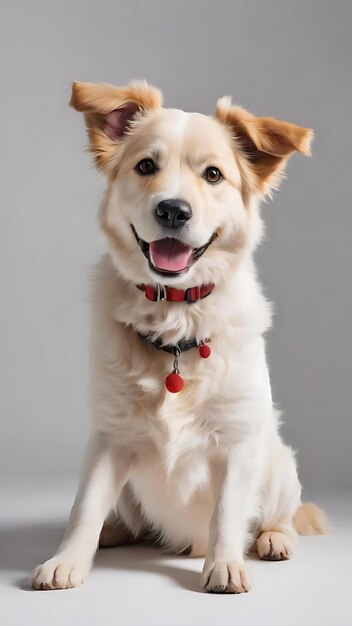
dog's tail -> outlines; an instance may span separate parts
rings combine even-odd
[[[294,516],[293,521],[296,531],[301,535],[326,535],[331,532],[327,516],[325,512],[319,507],[313,503],[301,503]]]

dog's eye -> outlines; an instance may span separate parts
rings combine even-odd
[[[135,168],[136,172],[142,176],[146,176],[151,175],[156,173],[157,169],[156,165],[152,159],[150,158],[146,158],[144,159],[143,159],[137,164]]]
[[[218,168],[214,166],[209,166],[205,171],[203,175],[206,181],[212,184],[218,183],[223,177],[222,174]]]

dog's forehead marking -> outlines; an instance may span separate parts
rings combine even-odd
[[[190,114],[180,110],[177,112],[179,113],[177,126],[176,131],[179,138],[180,144],[182,144],[187,126],[188,125],[189,117]]]
[[[230,159],[234,157],[232,147],[230,143],[228,135],[223,130],[215,119],[209,116],[193,112],[187,112],[177,109],[164,109],[159,117],[155,121],[155,128],[160,142],[165,144],[166,147],[172,147],[173,152],[180,155],[205,154],[213,154],[218,153],[219,156],[223,155]]]
[[[157,123],[157,127],[160,136],[160,140],[166,143],[172,142],[173,146],[173,149],[180,148],[183,142],[187,126],[188,120],[190,114],[178,109],[164,109]]]

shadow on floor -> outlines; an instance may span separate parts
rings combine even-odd
[[[21,574],[23,578],[13,581],[13,585],[22,590],[31,590],[29,583],[30,572],[38,563],[42,563],[54,554],[63,536],[64,528],[61,523],[31,523],[9,527],[0,527],[0,570],[8,571]],[[182,563],[186,557],[177,557],[164,554],[160,548],[143,544],[126,546],[99,550],[95,560],[94,568],[113,568],[118,570],[139,571],[164,575],[170,578],[179,586],[194,592],[201,592],[199,580],[199,572],[182,568]],[[179,560],[180,566],[170,563],[170,558]]]

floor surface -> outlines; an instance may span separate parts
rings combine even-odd
[[[44,486],[33,480],[33,485],[10,485],[0,493],[1,509],[0,542],[0,605],[1,623],[7,626],[40,626],[44,625],[103,626],[110,624],[122,626],[224,625],[231,624],[238,626],[352,626],[352,574],[351,559],[352,503],[351,494],[315,499],[327,509],[335,533],[325,537],[299,537],[293,561],[284,562],[264,562],[252,557],[249,563],[253,581],[253,592],[239,596],[204,594],[198,582],[203,560],[163,555],[158,549],[140,545],[99,551],[94,568],[85,584],[79,589],[59,591],[31,591],[28,584],[28,575],[33,567],[53,554],[62,536],[63,526],[74,492],[74,484],[55,484]]]

